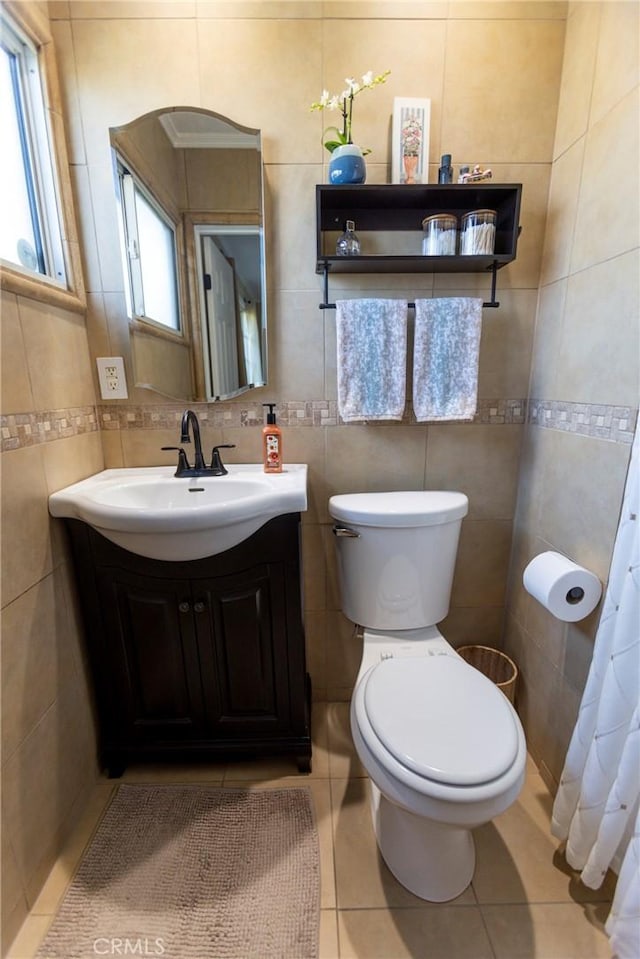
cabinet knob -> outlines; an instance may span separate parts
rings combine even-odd
[[[190,604],[187,602],[180,602],[178,608],[181,613],[188,613],[190,610]]]
[[[203,602],[199,601],[194,604],[194,611],[197,613],[202,613],[206,608],[206,604]]]

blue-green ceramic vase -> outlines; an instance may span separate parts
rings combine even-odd
[[[360,184],[366,181],[366,165],[360,148],[353,144],[346,144],[338,147],[332,152],[328,170],[329,184]]]

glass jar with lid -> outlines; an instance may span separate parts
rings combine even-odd
[[[484,255],[493,253],[495,245],[496,219],[496,211],[487,209],[481,209],[464,214],[461,220],[460,255]]]
[[[423,219],[422,224],[423,232],[422,253],[426,256],[452,256],[456,254],[457,234],[457,219],[453,214],[442,213],[429,216]]]

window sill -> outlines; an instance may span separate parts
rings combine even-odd
[[[46,304],[79,313],[84,313],[86,309],[86,302],[84,297],[75,292],[64,287],[47,277],[23,271],[4,260],[0,260],[0,288],[14,294],[30,298]]]

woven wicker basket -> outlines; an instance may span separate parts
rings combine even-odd
[[[518,670],[511,658],[501,651],[488,647],[477,645],[470,645],[457,648],[457,652],[464,660],[484,674],[498,686],[512,703],[514,703]]]

